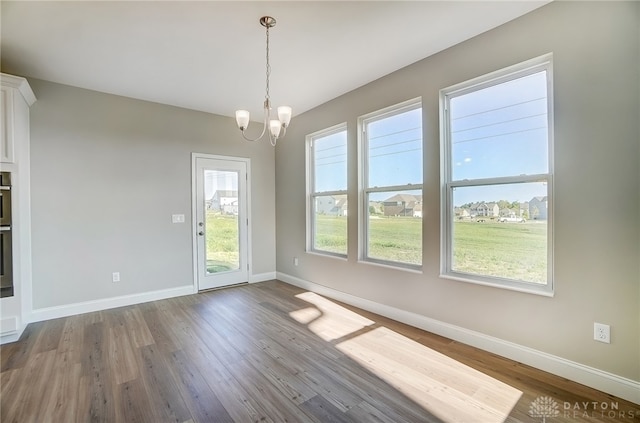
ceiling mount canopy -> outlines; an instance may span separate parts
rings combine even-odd
[[[268,28],[274,27],[276,25],[276,21],[275,18],[268,16],[265,16],[261,17],[259,22],[263,27]]]
[[[275,26],[276,22],[275,18],[268,16],[262,16],[259,21],[262,26],[266,28],[266,91],[264,105],[264,120],[262,132],[257,138],[253,139],[247,137],[245,131],[248,127],[250,120],[250,113],[246,110],[238,110],[235,112],[237,125],[246,141],[259,141],[267,133],[269,138],[271,145],[275,147],[277,140],[285,135],[291,119],[292,113],[291,107],[287,106],[281,106],[277,108],[278,119],[271,119],[271,109],[269,80],[271,71],[269,57],[269,29]]]

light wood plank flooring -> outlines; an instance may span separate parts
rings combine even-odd
[[[529,367],[322,297],[278,281],[267,282],[31,324],[18,342],[1,347],[0,418],[2,422],[382,422],[541,422],[544,414],[549,422],[590,422],[605,421],[640,422],[640,406]],[[618,410],[602,410],[602,403],[616,405]],[[572,410],[564,411],[564,402],[571,403]],[[535,400],[538,414],[530,416]]]

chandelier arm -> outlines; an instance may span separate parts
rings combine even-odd
[[[253,139],[247,137],[244,130],[241,131],[241,133],[243,137],[246,141],[254,142],[258,141],[262,139],[266,131],[266,127],[263,127],[262,133],[257,138]]]
[[[243,138],[248,141],[255,142],[261,140],[267,131],[267,126],[270,118],[269,103],[265,102],[263,127],[262,131],[258,137],[254,139],[248,138],[245,134],[245,130],[241,131]],[[269,132],[269,137],[271,140],[271,136]]]

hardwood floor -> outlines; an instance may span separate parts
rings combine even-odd
[[[249,285],[32,324],[25,331],[20,341],[0,347],[0,421],[7,422],[446,422],[542,422],[545,415],[552,422],[640,421],[640,406],[529,367],[275,281]],[[537,415],[529,415],[536,405]]]

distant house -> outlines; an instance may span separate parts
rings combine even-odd
[[[423,207],[422,202],[419,202],[415,204],[413,208],[413,217],[422,218],[423,216]]]
[[[335,199],[330,196],[324,196],[320,197],[315,197],[315,209],[317,214],[328,214],[335,206]]]
[[[533,197],[529,202],[529,215],[530,219],[539,220],[548,220],[548,196],[539,196],[537,197]]]
[[[466,219],[471,217],[471,213],[469,208],[465,207],[455,207],[454,209],[454,213],[457,219],[462,220],[462,219]]]
[[[369,213],[372,214],[383,214],[383,204],[382,202],[370,201],[369,204]]]
[[[475,203],[470,206],[470,210],[471,216],[480,217],[497,217],[500,213],[500,209],[497,203],[491,202],[487,203],[483,202]]]
[[[336,195],[334,196],[316,197],[316,213],[320,214],[338,216],[347,216],[348,212],[348,203],[346,195]]]
[[[337,216],[348,216],[348,204],[347,195],[335,195],[333,197],[335,201],[335,207],[331,210],[329,214]]]
[[[239,209],[239,204],[237,198],[236,200],[228,204],[223,205],[222,210],[223,214],[229,214],[238,215]]]
[[[516,212],[512,209],[508,208],[502,208],[499,213],[501,217],[512,217],[510,218],[517,217],[517,216]]]
[[[238,214],[238,192],[234,190],[216,190],[213,196],[209,203],[208,209],[222,212],[224,214]]]
[[[417,204],[421,204],[422,200],[422,195],[401,194],[397,194],[383,201],[383,211],[385,216],[407,216],[414,217],[414,209]],[[422,213],[422,207],[420,207],[420,213]]]

